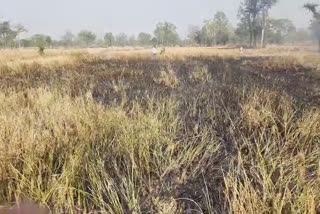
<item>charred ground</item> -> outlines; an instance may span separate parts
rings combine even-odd
[[[320,103],[320,77],[314,68],[307,67],[284,58],[280,61],[274,57],[190,57],[178,60],[170,59],[137,59],[133,58],[109,59],[91,57],[81,59],[78,64],[55,67],[51,67],[35,64],[22,66],[18,72],[4,66],[0,75],[0,85],[4,94],[22,93],[22,101],[26,109],[33,109],[35,97],[30,91],[42,88],[75,98],[92,99],[96,103],[106,108],[121,106],[129,118],[142,114],[148,115],[153,112],[155,118],[165,124],[174,115],[179,122],[171,121],[176,130],[172,133],[169,126],[159,130],[170,135],[170,139],[175,145],[170,157],[180,163],[179,153],[184,151],[192,157],[189,162],[184,162],[176,167],[165,168],[166,160],[158,160],[155,152],[165,158],[170,145],[165,143],[158,148],[151,142],[156,141],[151,135],[157,137],[158,133],[148,133],[147,127],[132,134],[133,138],[141,132],[147,132],[142,138],[137,137],[137,143],[142,140],[150,141],[147,151],[149,160],[141,160],[139,149],[126,153],[126,148],[106,148],[103,142],[115,142],[122,134],[114,127],[104,136],[99,134],[90,140],[98,142],[89,144],[91,153],[83,150],[83,157],[100,157],[99,162],[117,187],[111,192],[102,192],[98,202],[95,197],[94,184],[91,180],[81,182],[81,178],[92,176],[88,171],[85,160],[81,161],[80,174],[76,176],[80,179],[79,194],[85,192],[83,200],[76,205],[76,195],[71,196],[75,202],[67,205],[56,203],[57,197],[52,195],[44,202],[31,192],[21,195],[44,203],[55,211],[70,212],[76,208],[83,211],[96,210],[130,213],[176,213],[196,210],[206,213],[238,212],[243,213],[251,210],[253,214],[260,209],[270,210],[277,209],[288,214],[299,205],[298,198],[303,194],[303,189],[313,189],[317,186],[316,167],[318,158],[319,126],[317,120]],[[134,207],[122,191],[127,188],[120,177],[130,176],[129,169],[137,172],[138,179],[132,188],[136,191],[137,197]],[[19,188],[20,182],[8,179],[0,180],[0,185],[5,196],[0,199],[9,203],[15,200],[12,192],[16,189],[28,191],[28,187]],[[42,175],[49,180],[50,174],[63,174],[64,166],[68,161],[57,156],[63,147],[59,147],[54,154],[56,158],[52,172],[44,171]],[[76,131],[73,135],[65,134],[74,143],[69,153],[73,154],[72,148],[83,144]],[[302,167],[306,171],[303,175],[293,168],[300,157],[305,161]],[[280,200],[283,206],[276,204],[273,197],[286,191],[292,192],[290,196],[283,195]],[[319,193],[314,192],[315,207],[299,207],[308,212],[318,207]],[[315,114],[315,120],[305,121],[306,126],[301,125],[305,114]],[[25,167],[22,162],[16,161],[15,169],[23,173]],[[103,179],[104,172],[100,169],[93,174],[98,179]],[[158,172],[145,168],[144,163],[156,168],[161,166]],[[4,187],[10,182],[16,183],[10,191]],[[45,178],[43,187],[39,187],[39,191],[47,192]],[[265,183],[274,186],[266,194]],[[118,199],[118,206],[113,204],[111,195]],[[55,129],[49,128],[51,137],[55,138]],[[250,204],[258,196],[259,205]],[[26,158],[23,154],[17,153],[15,158]],[[219,149],[211,150],[211,145],[219,145]],[[302,131],[303,127],[312,131],[308,134]],[[170,102],[174,102],[176,106],[173,111]],[[63,124],[62,130],[66,129],[68,121]],[[255,189],[256,193],[248,192],[251,187]],[[51,157],[49,153],[38,159]],[[305,183],[295,180],[299,176]],[[163,161],[164,167],[159,163],[151,161]],[[127,160],[126,155],[135,155]],[[260,179],[267,175],[267,181]],[[165,136],[158,139],[166,141]],[[102,151],[111,153],[104,155]],[[172,209],[166,211],[165,207]],[[311,173],[313,177],[307,177]]]

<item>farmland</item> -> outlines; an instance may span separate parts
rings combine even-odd
[[[36,49],[14,50],[2,50],[0,59],[0,212],[23,200],[32,201],[55,213],[232,213],[320,213],[320,57],[307,46],[271,46],[265,49],[249,49],[240,54],[238,49],[216,48],[167,48],[166,54],[152,57],[150,49],[138,48],[60,49],[47,50],[44,56],[39,56]]]

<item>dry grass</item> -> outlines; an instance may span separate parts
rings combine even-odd
[[[309,68],[303,65],[295,55],[312,56],[316,54],[301,52],[278,59],[262,56],[280,47],[270,47],[270,50],[248,50],[245,56],[240,56],[238,50],[205,48],[168,48],[165,55],[152,59],[148,49],[91,49],[77,52],[50,50],[45,57],[40,57],[31,50],[25,50],[17,55],[15,51],[10,51],[1,56],[2,70],[0,74],[1,89],[0,96],[0,206],[10,207],[17,202],[31,200],[55,213],[162,213],[305,213],[316,214],[320,212],[320,103],[316,99],[319,95],[319,80],[310,75]],[[262,53],[260,57],[248,57],[256,51]],[[318,59],[314,59],[314,67]]]
[[[239,150],[230,166],[231,168],[224,178],[226,186],[225,192],[230,206],[230,211],[234,213],[319,213],[319,194],[320,176],[319,172],[320,168],[319,161],[320,156],[319,149],[319,123],[314,121],[320,121],[319,113],[319,109],[306,110],[301,117],[297,116],[292,105],[292,101],[283,97],[279,98],[276,93],[265,93],[254,94],[250,97],[248,102],[243,107],[244,121],[255,134],[251,138],[245,137],[245,149]],[[313,118],[309,118],[311,113]]]
[[[23,70],[23,67],[27,65],[34,64],[45,66],[54,66],[58,67],[60,66],[71,65],[79,63],[79,58],[83,58],[87,53],[87,51],[81,49],[67,50],[51,49],[45,50],[45,55],[40,56],[37,49],[33,49],[10,50],[0,50],[0,71],[2,72],[8,70],[13,70],[18,71]]]
[[[277,46],[271,45],[264,49],[245,49],[243,56],[237,47],[167,47],[165,55],[159,55],[159,59],[183,59],[187,57],[203,57],[218,56],[229,57],[252,56],[268,57],[272,56],[274,57],[278,56],[293,60],[297,63],[316,67],[320,65],[320,61],[319,54],[314,51],[314,45],[289,45]],[[78,49],[46,49],[44,57],[39,55],[37,49],[29,48],[31,49],[11,50],[1,50],[0,64],[13,63],[11,64],[25,63],[54,64],[75,63],[73,59],[75,55],[86,54],[108,58],[133,58],[142,59],[140,58],[148,59],[152,57],[151,50],[150,48],[136,47],[112,47],[110,48],[100,48]]]
[[[181,142],[174,139],[178,130],[179,121],[175,113],[176,104],[168,99],[156,103],[152,100],[148,101],[148,107],[145,113],[141,112],[138,102],[128,114],[120,107],[107,108],[95,103],[89,95],[72,99],[68,96],[43,89],[36,89],[17,94],[1,95],[1,125],[0,129],[1,143],[0,151],[2,155],[0,160],[1,190],[3,194],[0,201],[10,201],[26,198],[37,201],[49,207],[56,212],[71,212],[77,209],[99,209],[100,212],[113,213],[141,212],[143,208],[141,202],[143,198],[151,200],[143,191],[158,193],[158,188],[168,188],[165,179],[168,175],[172,182],[183,183],[183,174],[171,175],[180,171],[183,166],[192,173],[200,173],[203,163],[218,151],[219,145],[215,142],[210,142],[205,131],[198,133],[199,143],[194,143],[192,139]],[[161,209],[163,203],[155,198],[152,202],[156,210]],[[199,159],[199,155],[204,156]]]
[[[172,88],[176,88],[179,83],[179,81],[175,72],[170,67],[169,65],[159,72],[159,73],[157,77],[154,77],[154,81],[158,84],[164,85],[164,86]]]
[[[209,72],[208,73],[208,68],[205,66],[197,66],[191,74],[190,77],[193,80],[199,82],[205,82],[210,80],[211,78],[211,76]]]
[[[299,63],[303,63],[320,64],[319,55],[314,49],[314,45],[287,45],[279,46],[271,45],[264,49],[245,49],[243,56],[273,56],[290,57],[295,59],[299,61]],[[195,57],[221,56],[228,57],[237,57],[241,56],[239,48],[235,47],[167,47],[165,55],[161,58],[176,58],[180,59],[186,57],[194,56]],[[145,57],[151,57],[151,52],[150,48],[143,48],[139,47],[133,48],[128,47],[124,48],[106,48],[90,49],[86,50],[91,54],[103,56],[106,56],[110,58],[133,57],[138,57],[136,58]]]

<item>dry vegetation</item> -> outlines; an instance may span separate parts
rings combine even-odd
[[[320,77],[318,67],[320,63],[320,55],[292,48],[271,47],[265,50],[246,50],[242,57],[237,49],[179,48],[169,48],[166,54],[153,59],[150,55],[150,50],[139,49],[133,50],[97,49],[67,51],[63,50],[50,51],[43,57],[37,56],[35,50],[5,51],[0,55],[0,205],[7,210],[17,202],[27,200],[34,201],[54,213],[158,213],[162,214],[181,213],[304,213],[313,214],[320,213]]]

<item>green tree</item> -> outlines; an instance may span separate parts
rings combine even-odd
[[[131,35],[128,39],[128,45],[131,46],[136,46],[137,45],[137,41],[135,35]]]
[[[128,45],[128,37],[125,33],[121,33],[117,35],[116,34],[115,42],[117,46],[121,46],[122,47]]]
[[[242,23],[243,24],[239,25],[245,29],[248,29],[249,39],[249,43],[251,47],[256,47],[257,42],[258,28],[258,16],[259,12],[258,5],[258,0],[243,0],[240,5],[239,11],[239,15],[241,18]]]
[[[238,13],[238,18],[240,21],[237,26],[235,33],[238,38],[238,42],[243,43],[247,43],[251,45],[252,45],[252,37],[253,39],[252,26],[251,17],[249,13],[246,9],[244,3],[245,2],[241,2]]]
[[[114,45],[115,39],[112,33],[110,32],[109,32],[105,34],[104,39],[106,45],[109,46],[109,47]]]
[[[307,3],[309,4],[305,4],[304,7],[310,11],[311,11],[314,17],[314,19],[317,19],[315,20],[320,21],[320,11],[318,11],[317,6],[318,8],[319,4],[311,3]]]
[[[231,34],[229,21],[227,17],[224,12],[220,11],[219,11],[215,14],[213,22],[214,21],[215,28],[216,34],[215,32],[216,39],[215,37],[216,44],[222,44],[224,45],[229,41],[230,35]]]
[[[238,24],[236,29],[235,30],[235,34],[237,38],[237,42],[239,43],[246,44],[250,44],[251,35],[250,31],[251,27],[249,23],[248,23],[246,18],[242,18],[240,22]]]
[[[293,44],[295,43],[299,43],[303,42],[310,41],[312,40],[312,36],[310,32],[306,29],[298,29],[295,31],[293,31],[289,33],[286,39],[286,41],[287,41]]]
[[[35,46],[39,48],[39,54],[42,55],[44,54],[44,51],[46,47],[51,46],[49,45],[53,42],[52,41],[51,37],[46,35],[40,34],[36,34],[34,35],[33,35],[31,39],[32,41],[33,46]]]
[[[261,47],[265,47],[265,34],[267,26],[267,19],[269,11],[272,7],[272,6],[276,4],[278,0],[261,0],[260,5],[262,16],[262,24],[261,29],[262,27],[261,34]]]
[[[142,46],[147,46],[151,44],[152,35],[147,33],[142,32],[140,33],[139,34],[137,40],[138,40],[138,44]]]
[[[280,44],[284,42],[289,36],[292,33],[296,31],[296,27],[294,25],[291,20],[285,19],[268,19],[267,24],[267,28],[266,35],[268,44],[269,43],[276,44]]]
[[[154,34],[156,38],[159,45],[162,45],[166,46],[171,45],[177,45],[180,39],[178,34],[176,30],[177,30],[177,28],[174,24],[167,22],[163,22],[165,23],[158,23],[155,30],[154,29]]]
[[[20,42],[22,47],[32,47],[33,45],[33,43],[31,39],[21,39],[21,41]]]
[[[80,43],[84,44],[88,47],[91,43],[92,45],[96,39],[96,35],[95,34],[91,32],[86,30],[81,30],[83,31],[80,31],[78,35],[78,39],[80,42]]]
[[[62,37],[61,41],[62,45],[67,46],[72,46],[74,41],[75,36],[74,35],[71,31],[67,31]]]
[[[215,15],[213,19],[207,20],[204,21],[204,25],[200,31],[198,27],[193,27],[189,30],[189,34],[188,37],[192,40],[199,44],[208,45],[206,46],[219,45],[225,45],[229,40],[231,36],[232,32],[232,28],[227,17],[224,12],[220,11],[218,11]]]
[[[50,46],[50,45],[52,41],[51,37],[46,35],[40,34],[36,34],[31,37],[31,38],[33,46],[35,46],[40,48],[44,48]]]
[[[105,40],[100,38],[95,41],[95,45],[98,47],[103,47],[105,43],[104,41]]]
[[[195,44],[201,45],[202,43],[202,37],[201,30],[199,26],[189,26],[188,33],[188,39],[193,43],[197,43]]]
[[[318,50],[320,54],[320,22],[317,20],[313,20],[311,24],[310,28],[312,32],[313,37],[318,40]]]
[[[204,20],[204,25],[201,30],[201,43],[206,45],[209,46],[216,45],[216,39],[217,27],[215,22],[213,21],[215,20],[206,20],[205,22]]]
[[[310,4],[305,4],[304,7],[310,11],[311,11],[313,15],[313,19],[311,23],[311,29],[314,35],[318,41],[318,50],[320,54],[320,11],[318,9],[319,4],[314,4],[308,3]]]
[[[2,46],[6,48],[9,47],[13,48],[17,43],[15,42],[18,42],[18,46],[20,47],[20,39],[19,37],[22,33],[27,31],[22,24],[18,24],[14,26],[13,27],[9,21],[1,21],[0,24],[0,46]]]
[[[242,23],[242,27],[244,27],[248,29],[249,38],[249,42],[251,47],[257,47],[257,43],[258,37],[261,31],[261,43],[264,44],[265,36],[265,32],[266,22],[268,14],[269,9],[278,1],[276,0],[243,0],[241,3],[239,10],[239,16]]]
[[[156,46],[158,43],[156,36],[155,38],[154,36],[151,40],[151,44],[154,46]]]
[[[14,28],[17,34],[17,36],[21,34],[22,33],[27,32],[27,30],[23,25],[19,24],[17,24]]]
[[[13,45],[13,42],[16,37],[17,37],[18,33],[18,32],[13,29],[9,21],[5,21],[0,23],[0,41],[3,47],[7,48],[8,47]]]
[[[21,42],[20,35],[25,32],[27,32],[26,28],[23,26],[23,25],[19,24],[14,27],[16,32],[16,36],[18,40],[18,47],[20,48],[21,46]]]
[[[51,46],[51,45],[53,41],[51,37],[50,36],[46,36],[45,39],[46,44],[49,46]]]

